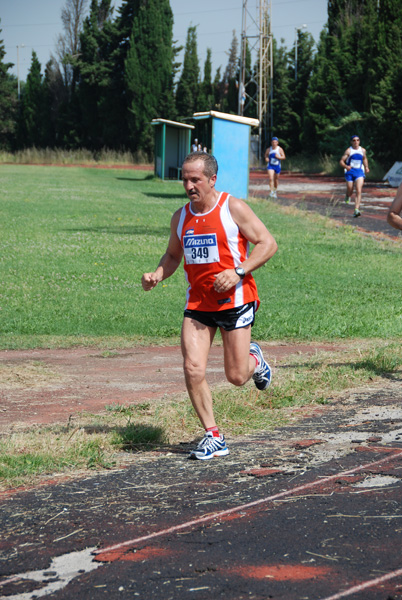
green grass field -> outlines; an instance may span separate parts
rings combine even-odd
[[[166,247],[171,214],[186,201],[180,183],[156,181],[150,172],[112,169],[41,167],[0,164],[0,349],[89,345],[110,348],[149,343],[170,344],[178,342],[186,286],[182,269],[152,292],[144,293],[140,281],[142,273],[155,268]],[[401,244],[370,239],[347,227],[337,227],[330,219],[254,199],[251,206],[277,239],[279,250],[270,262],[255,273],[262,302],[252,336],[261,340],[340,340],[347,345],[339,365],[337,356],[326,353],[309,358],[294,356],[285,369],[276,369],[273,386],[266,392],[259,394],[251,383],[241,389],[213,390],[216,417],[228,435],[274,428],[292,418],[292,407],[325,402],[349,389],[399,377],[399,368],[402,363]],[[201,428],[187,398],[173,398],[127,406],[115,405],[97,415],[75,414],[70,424],[33,428],[0,437],[0,489],[34,483],[40,475],[120,466],[124,453],[196,438]]]
[[[156,181],[150,172],[128,170],[0,165],[1,190],[0,289],[1,348],[14,348],[113,342],[114,346],[129,343],[170,343],[179,337],[186,284],[181,268],[168,280],[151,292],[144,294],[140,281],[143,272],[154,269],[165,249],[169,233],[170,216],[186,200],[180,183]],[[262,302],[253,332],[255,339],[268,340],[282,339],[395,338],[402,336],[401,291],[402,287],[401,246],[390,242],[379,242],[359,235],[350,228],[336,228],[329,219],[286,209],[263,200],[252,201],[252,207],[277,239],[279,250],[272,260],[255,274]]]

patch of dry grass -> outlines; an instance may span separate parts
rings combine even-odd
[[[88,165],[101,164],[108,165],[112,164],[129,165],[145,165],[150,164],[146,155],[141,151],[134,153],[127,151],[118,151],[106,148],[97,151],[93,151],[85,148],[76,149],[72,150],[60,148],[42,148],[30,147],[14,152],[0,151],[0,163],[6,163],[40,165],[69,165],[74,164],[79,165],[83,164]]]
[[[47,365],[39,361],[29,361],[23,364],[3,363],[0,364],[0,388],[5,389],[46,387],[60,381],[61,376]]]
[[[190,441],[200,435],[200,426],[187,396],[179,395],[133,405],[110,405],[101,413],[96,415],[85,413],[74,415],[67,424],[48,427],[38,427],[4,436],[0,443],[0,490],[20,485],[32,485],[41,477],[92,469],[106,469],[122,465],[134,453]],[[228,385],[214,390],[214,409],[220,428],[229,436],[273,429],[297,418],[293,408],[327,403],[344,394],[367,386],[384,385],[384,380],[401,378],[402,352],[401,343],[378,343],[374,345],[364,341],[356,345],[349,344],[343,353],[321,352],[309,357],[297,353],[274,367],[273,384],[267,392],[258,392],[251,382],[239,390]]]

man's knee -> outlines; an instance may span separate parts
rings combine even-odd
[[[248,373],[242,373],[238,370],[233,370],[235,371],[227,371],[226,373],[226,377],[229,382],[234,385],[238,387],[240,387],[244,385],[249,379],[250,378]]]
[[[205,368],[198,364],[187,358],[183,362],[184,375],[187,382],[196,383],[202,382],[205,377]]]

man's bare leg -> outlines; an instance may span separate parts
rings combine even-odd
[[[353,193],[353,181],[347,181],[346,184],[346,195],[345,200],[348,204],[350,201],[351,197]]]
[[[229,382],[237,386],[242,386],[251,378],[254,373],[256,365],[256,361],[254,357],[250,355],[251,326],[228,331],[221,329],[221,333],[224,347],[224,357],[225,373]]]
[[[213,410],[212,396],[207,382],[205,376],[209,351],[216,332],[216,328],[211,328],[191,318],[185,317],[183,321],[181,339],[181,345],[183,357],[183,364],[186,386],[193,406],[204,428],[208,429],[216,426]]]
[[[364,181],[364,179],[365,178],[361,177],[355,180],[356,199],[355,202],[355,211],[359,211],[361,202],[362,192]]]

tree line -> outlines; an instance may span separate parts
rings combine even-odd
[[[208,49],[202,70],[198,55],[196,26],[188,27],[182,65],[177,60],[182,49],[173,38],[173,14],[168,0],[124,0],[114,16],[110,0],[92,0],[88,8],[85,0],[67,0],[62,12],[63,33],[59,38],[54,54],[43,69],[34,50],[27,79],[18,98],[16,78],[10,74],[0,30],[0,148],[14,150],[32,146],[47,147],[130,150],[151,157],[153,150],[153,132],[150,122],[157,117],[173,120],[186,120],[195,112],[214,110],[238,114],[239,42],[234,31],[226,68],[212,73],[212,50]],[[316,45],[310,33],[297,29],[297,47],[287,48],[282,41],[273,40],[272,121],[266,135],[276,134],[289,154],[339,155],[351,135],[358,133],[370,155],[384,165],[402,158],[402,6],[399,0],[328,0],[328,20]],[[258,65],[253,65],[250,51],[246,49],[247,90],[251,90]],[[256,117],[256,104],[251,102],[245,106],[244,116]]]

